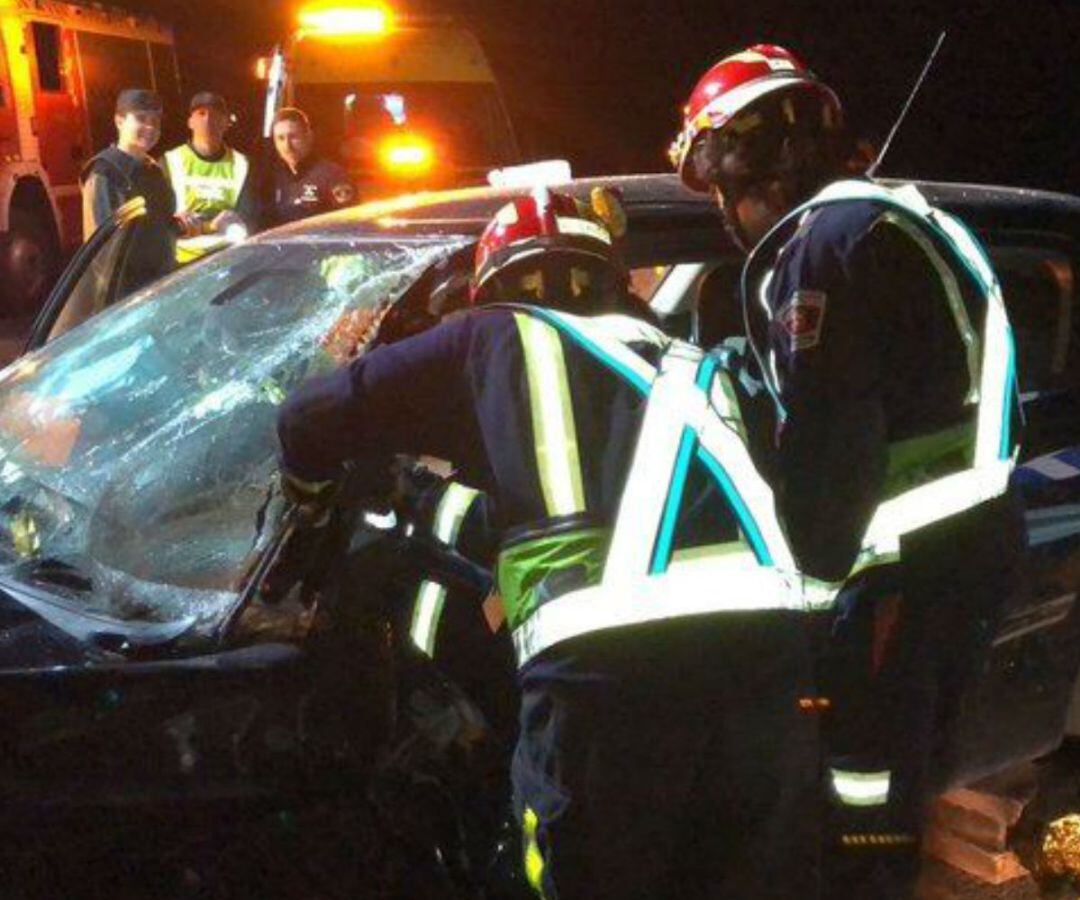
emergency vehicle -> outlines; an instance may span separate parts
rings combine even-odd
[[[172,29],[151,18],[96,4],[89,6],[45,0],[0,0],[0,318],[26,317],[40,305],[62,258],[82,241],[79,175],[83,165],[93,154],[116,139],[113,118],[115,95],[125,87],[153,88],[162,96],[166,110],[180,108],[180,86]]]
[[[299,106],[311,118],[322,151],[346,164],[363,199],[404,191],[483,183],[490,169],[519,162],[518,144],[492,69],[475,35],[449,17],[397,15],[383,6],[351,7],[316,5],[300,11],[294,33],[269,56],[259,61],[258,74],[267,80],[264,134],[269,139],[272,116],[282,106]]]

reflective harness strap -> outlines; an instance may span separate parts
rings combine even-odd
[[[446,588],[437,582],[426,580],[420,586],[414,605],[410,633],[413,644],[430,657],[434,656],[438,626],[447,594]],[[433,534],[439,541],[454,548],[467,513],[480,494],[475,490],[452,481],[447,487],[436,509],[434,520]]]
[[[972,468],[919,485],[881,503],[871,521],[854,572],[873,565],[898,560],[900,537],[1005,493],[1015,461],[1011,435],[1012,402],[1015,391],[1015,347],[999,283],[982,248],[965,226],[953,217],[930,206],[914,186],[891,190],[869,182],[843,181],[828,186],[815,197],[786,216],[759,245],[759,250],[776,238],[790,222],[823,205],[857,199],[876,201],[888,207],[892,223],[906,222],[905,234],[923,234],[917,244],[927,252],[944,284],[951,311],[967,356],[969,374],[979,377],[969,390],[969,399],[978,398],[977,422]],[[949,246],[977,284],[986,302],[981,353],[977,353],[979,339],[972,329],[956,278],[926,232],[933,233]],[[758,294],[768,313],[767,290],[772,274],[770,270],[762,280]],[[766,368],[777,397],[778,380],[774,364]],[[748,272],[758,250],[754,251],[743,272]]]
[[[803,612],[809,608],[803,579],[760,564],[752,552],[732,551],[672,564],[662,578],[646,575],[631,579],[620,579],[614,584],[607,582],[565,593],[539,606],[512,634],[519,665],[523,666],[540,653],[569,639],[622,627],[700,615],[787,610]]]
[[[605,569],[605,584],[665,570],[671,554],[671,539],[692,453],[696,449],[698,429],[707,410],[707,396],[695,383],[703,355],[700,350],[683,345],[673,345],[662,358],[659,372],[652,385],[628,477],[621,498]]]
[[[543,309],[515,315],[537,315],[649,398],[634,459],[623,495],[601,584],[564,593],[541,604],[512,632],[520,666],[537,654],[567,639],[623,626],[695,615],[737,611],[800,610],[831,604],[837,587],[812,581],[795,572],[793,559],[774,511],[771,491],[755,468],[743,437],[745,433],[730,383],[726,384],[714,361],[694,346],[664,338],[667,349],[658,371],[608,332],[602,320],[587,320]],[[672,560],[672,538],[690,461],[696,454],[716,480],[753,550],[740,543],[722,545],[688,559]]]

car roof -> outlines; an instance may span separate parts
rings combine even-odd
[[[446,235],[477,236],[496,211],[510,199],[527,194],[529,188],[475,188],[411,194],[388,200],[371,202],[274,229],[258,239],[277,242],[348,239],[363,235],[401,236]],[[1080,244],[1080,196],[1031,189],[977,184],[888,180],[879,182],[887,187],[914,183],[930,203],[957,215],[982,232],[1001,229],[1067,233]],[[674,173],[612,176],[578,179],[552,188],[586,199],[595,186],[618,190],[633,226],[700,225],[719,232],[720,218],[711,197],[688,190]]]

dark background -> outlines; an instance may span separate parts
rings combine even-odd
[[[855,132],[879,144],[884,139],[942,28],[949,28],[947,41],[881,172],[888,175],[989,182],[1080,192],[1080,108],[1077,84],[1080,67],[1080,0],[1020,0],[972,3],[865,0],[714,0],[706,3],[675,0],[411,0],[408,11],[452,13],[467,21],[484,45],[498,74],[526,157],[568,157],[578,174],[664,170],[664,151],[678,125],[678,110],[699,74],[720,56],[755,41],[779,42],[800,54],[842,97]],[[128,0],[127,6],[175,24],[186,91],[216,88],[241,107],[244,122],[235,137],[240,145],[254,138],[260,112],[253,63],[288,27],[298,3],[279,0]]]

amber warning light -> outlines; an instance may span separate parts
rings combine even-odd
[[[304,8],[298,15],[299,26],[304,34],[329,37],[379,37],[389,32],[392,26],[392,15],[388,8],[381,6],[337,6],[317,5]]]
[[[379,160],[383,168],[395,176],[407,178],[423,176],[429,173],[434,166],[435,158],[434,148],[430,141],[420,135],[412,134],[393,135],[383,140],[379,147]]]

